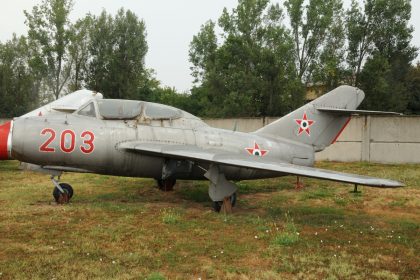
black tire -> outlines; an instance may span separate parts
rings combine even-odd
[[[70,201],[74,193],[73,189],[70,184],[64,183],[60,183],[59,185],[68,196]],[[53,194],[53,196],[56,202],[59,203],[60,199],[61,192],[60,191],[57,187],[54,187]]]
[[[223,201],[213,201],[212,203],[212,207],[215,212],[218,213],[221,211],[221,206],[222,208]]]
[[[157,187],[160,189],[164,188],[163,187],[163,180],[161,179],[155,179],[157,184]]]
[[[176,183],[176,179],[172,178],[168,178],[164,180],[161,179],[157,179],[158,188],[162,191],[173,191],[174,187],[174,186]]]
[[[234,192],[230,198],[232,207],[234,207],[236,205],[237,199],[237,194],[235,191],[235,194]]]
[[[214,211],[218,213],[220,212],[223,204],[223,201],[213,201],[212,206]],[[237,198],[237,194],[236,192],[230,196],[230,201],[233,208],[236,204]]]

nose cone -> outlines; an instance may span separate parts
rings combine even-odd
[[[8,122],[0,126],[0,160],[6,160],[10,159],[10,154],[11,138],[9,138],[11,127],[11,122]]]

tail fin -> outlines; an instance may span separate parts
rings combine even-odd
[[[312,145],[315,151],[321,151],[334,142],[338,137],[350,120],[350,114],[336,114],[316,109],[321,108],[343,109],[343,112],[355,110],[364,99],[364,95],[363,91],[357,88],[349,86],[341,86],[320,97],[270,124],[256,131],[256,134],[273,138],[284,138],[305,144]]]

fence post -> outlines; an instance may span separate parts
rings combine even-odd
[[[362,161],[365,161],[370,162],[370,155],[371,127],[371,116],[365,114],[364,119],[364,123],[362,127],[362,150],[361,148],[362,153],[361,157]]]

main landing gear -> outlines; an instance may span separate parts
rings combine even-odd
[[[159,189],[162,191],[168,192],[169,191],[173,191],[174,187],[174,186],[176,183],[176,179],[172,178],[168,178],[166,179],[156,179],[157,184]]]
[[[222,201],[213,201],[212,206],[214,211],[220,213],[218,212],[230,213],[232,212],[232,208],[236,205],[237,196],[236,192],[229,197],[224,198],[224,200]]]
[[[209,195],[213,202],[213,208],[215,212],[232,213],[232,208],[236,203],[236,198],[237,186],[233,183],[227,180],[225,176],[217,165],[211,165],[204,175],[210,182],[209,191]]]
[[[69,202],[72,197],[74,192],[72,186],[66,183],[58,183],[59,177],[58,175],[58,180],[55,179],[55,176],[51,176],[51,179],[54,185],[53,196],[57,204],[65,204],[69,203]]]

